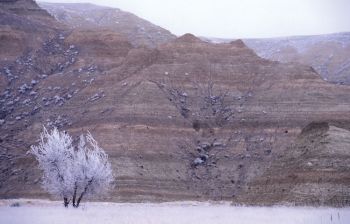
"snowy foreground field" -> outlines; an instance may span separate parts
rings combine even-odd
[[[85,203],[78,209],[69,208],[67,209],[63,207],[61,202],[55,202],[40,200],[30,200],[23,199],[19,200],[0,200],[0,224],[57,224],[76,223],[83,224],[87,223],[98,224],[107,224],[111,223],[126,224],[181,224],[185,223],[192,224],[196,223],[205,224],[219,224],[223,223],[232,224],[298,224],[302,223],[309,224],[350,224],[350,208],[320,208],[298,207],[238,207],[227,204],[219,204],[188,202],[166,203],[157,204],[143,203],[136,204],[124,203]]]

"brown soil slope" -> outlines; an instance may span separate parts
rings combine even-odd
[[[154,49],[135,48],[122,36],[108,29],[67,31],[58,29],[35,49],[8,62],[1,71],[7,84],[1,96],[1,156],[0,197],[40,197],[47,196],[40,187],[40,173],[33,158],[25,154],[31,144],[35,144],[43,125],[50,127],[56,126],[76,136],[89,129],[109,155],[117,177],[117,186],[108,199],[115,201],[140,201],[145,200],[158,201],[181,200],[235,200],[245,194],[246,186],[262,174],[277,157],[293,140],[304,126],[313,121],[335,123],[349,128],[350,101],[348,97],[350,87],[333,85],[323,81],[311,67],[267,61],[259,57],[241,41],[224,44],[212,44],[204,42],[189,33]],[[250,203],[261,203],[251,198]]]
[[[343,84],[350,84],[350,33],[337,33],[335,34],[309,36],[263,39],[248,39],[244,41],[248,46],[255,50],[259,56],[263,57],[270,60],[274,60],[282,62],[295,62],[312,66],[324,79],[334,83]]]
[[[268,171],[251,182],[242,196],[243,201],[249,202],[254,198],[255,203],[268,204],[273,204],[287,202],[291,202],[298,205],[303,205],[307,204],[312,205],[336,205],[340,206],[349,205],[350,198],[349,181],[350,177],[349,173],[350,169],[350,131],[323,123],[312,123],[304,128],[294,144],[284,153],[279,156],[272,164]]]
[[[1,63],[8,61],[13,61],[17,57],[25,53],[30,49],[34,49],[42,45],[45,39],[51,35],[53,35],[53,31],[63,26],[58,23],[44,10],[37,6],[34,1],[24,0],[0,0],[0,7],[0,47]]]
[[[51,14],[59,21],[67,25],[72,28],[87,29],[108,29],[126,36],[131,43],[136,46],[142,46],[155,47],[160,44],[167,42],[167,41],[175,39],[175,35],[171,34],[168,30],[166,30],[132,14],[119,9],[94,5],[85,3],[71,3],[67,4],[61,3],[39,3],[40,7],[46,10]]]

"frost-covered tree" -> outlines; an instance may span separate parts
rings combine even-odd
[[[111,188],[114,179],[111,166],[108,160],[108,156],[103,149],[99,147],[97,142],[89,132],[86,136],[81,135],[78,145],[74,148],[72,138],[65,132],[60,132],[56,127],[50,132],[45,127],[41,134],[40,143],[36,146],[32,146],[29,152],[34,155],[39,163],[39,167],[43,172],[43,186],[48,192],[54,196],[63,198],[64,206],[67,207],[72,200],[73,207],[78,207],[83,197],[95,197],[105,193]]]
[[[81,135],[78,147],[75,153],[74,162],[73,166],[76,174],[74,177],[74,189],[72,197],[72,202],[74,207],[78,207],[81,201],[84,196],[89,197],[93,197],[107,192],[110,188],[113,181],[113,174],[110,163],[108,161],[108,156],[103,149],[99,147],[97,142],[89,132],[87,136]]]

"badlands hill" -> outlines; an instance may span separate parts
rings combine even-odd
[[[350,33],[336,33],[334,34],[307,36],[284,37],[278,38],[256,39],[246,39],[243,41],[261,57],[271,60],[289,63],[290,62],[303,64],[311,66],[321,75],[324,80],[338,84],[350,84]],[[232,41],[228,39],[210,38],[202,38],[215,43],[220,43]]]
[[[312,66],[324,79],[334,83],[343,84],[350,84],[350,33],[338,33],[334,34],[310,36],[290,37],[286,38],[245,40],[245,43],[250,47],[256,51],[259,56],[272,60],[275,60],[283,62],[296,62]]]
[[[39,2],[39,6],[46,10],[60,22],[67,25],[73,29],[77,28],[84,29],[108,29],[117,32],[126,36],[131,43],[136,46],[142,46],[155,47],[160,44],[164,43],[175,38],[175,36],[168,31],[145,20],[140,18],[135,15],[116,8],[104,7],[86,3],[63,4],[61,3],[49,3]]]
[[[189,34],[177,38],[154,48],[136,47],[123,32],[119,33],[112,29],[99,29],[82,27],[74,28],[59,23],[47,15],[39,17],[35,13],[17,14],[7,10],[4,15],[13,17],[20,21],[33,21],[43,26],[36,26],[37,33],[21,36],[19,43],[30,43],[34,41],[36,45],[13,45],[10,58],[5,50],[0,54],[1,62],[0,167],[0,198],[25,197],[48,197],[40,187],[40,173],[33,158],[25,153],[36,142],[43,125],[50,127],[56,126],[67,131],[76,137],[83,131],[90,131],[109,155],[117,177],[117,186],[108,199],[114,201],[226,200],[254,204],[296,203],[300,204],[341,206],[348,205],[349,184],[348,146],[341,141],[348,141],[350,102],[349,95],[350,87],[326,82],[311,67],[293,63],[274,62],[259,57],[240,40],[222,44],[211,44]],[[325,149],[316,144],[322,138],[315,138],[302,128],[312,122],[325,123],[330,127],[325,132],[335,137],[326,138],[330,146]],[[2,31],[0,38],[16,39],[16,32],[22,32],[22,26],[9,20],[2,23],[0,30],[10,29],[11,33]],[[306,192],[321,188],[324,200],[311,200],[315,195],[299,197],[298,192]],[[309,163],[313,178],[300,178],[305,172],[298,166]],[[303,142],[314,141],[305,157],[300,153]],[[274,197],[268,197],[269,192],[287,192],[288,197],[279,194]],[[324,127],[315,125],[312,130],[323,133]],[[13,2],[1,1],[1,9]],[[325,172],[324,166],[331,166],[331,172]],[[263,191],[256,190],[255,186],[264,186]],[[316,159],[327,165],[314,163]],[[285,178],[287,185],[279,184]],[[261,180],[270,180],[266,185]],[[295,174],[297,178],[288,178]]]
[[[327,123],[311,123],[303,129],[294,144],[290,146],[286,152],[282,154],[277,158],[263,175],[258,177],[247,186],[245,194],[242,194],[243,201],[250,203],[254,196],[254,201],[264,204],[275,204],[284,201],[288,201],[293,202],[298,205],[302,205],[301,201],[307,202],[307,204],[319,204],[348,205],[350,200],[349,188],[347,183],[349,179],[348,173],[350,158],[350,131],[330,125]]]
[[[28,48],[37,48],[42,45],[43,37],[48,37],[52,35],[55,29],[62,25],[56,21],[44,10],[37,6],[37,5],[34,1],[18,0],[0,0],[0,14],[1,18],[0,23],[1,28],[0,32],[1,36],[0,47],[1,61],[11,61],[21,55],[23,55]]]
[[[298,63],[311,66],[327,81],[338,84],[350,84],[350,33],[336,33],[336,34],[304,36],[258,39],[243,39],[244,43],[250,48],[254,50],[259,56],[273,61]],[[171,40],[175,38],[169,31],[154,25],[130,13],[117,9],[89,4],[76,3],[74,4],[50,3],[39,3],[40,6],[45,9],[59,21],[73,28],[96,29],[109,29],[119,33],[125,35],[132,44],[136,46],[144,46],[153,47]],[[216,43],[229,42],[233,40],[216,38],[204,38],[202,39]]]

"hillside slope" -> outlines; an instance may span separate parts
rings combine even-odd
[[[62,3],[43,3],[39,2],[40,7],[47,10],[51,14],[59,21],[67,25],[72,28],[89,29],[108,29],[126,36],[131,43],[136,46],[142,46],[155,47],[176,37],[168,31],[134,15],[116,8],[112,8],[83,3],[66,4]]]
[[[294,144],[284,153],[279,156],[272,164],[268,171],[250,183],[246,190],[246,194],[242,195],[243,200],[250,201],[253,195],[255,202],[259,201],[262,204],[270,204],[281,203],[285,201],[300,205],[325,205],[323,204],[343,206],[349,205],[350,199],[350,191],[348,186],[350,166],[350,131],[330,125],[326,123],[312,123],[304,128]]]
[[[36,143],[43,125],[49,128],[54,126],[66,130],[76,138],[83,131],[90,131],[109,155],[117,178],[117,186],[107,200],[118,201],[224,200],[237,201],[246,194],[245,188],[256,178],[260,177],[296,137],[304,126],[313,121],[324,122],[346,129],[350,128],[349,121],[350,103],[348,86],[339,86],[326,82],[310,67],[298,64],[274,62],[259,57],[240,40],[224,44],[207,43],[192,35],[187,34],[155,48],[134,47],[125,36],[108,29],[80,29],[64,28],[57,29],[44,26],[37,27],[40,32],[35,46],[13,54],[11,59],[5,61],[1,71],[4,85],[0,99],[1,113],[0,133],[1,151],[0,197],[48,197],[40,187],[40,173],[33,158],[26,153],[30,146]],[[268,203],[269,199],[255,200],[253,193],[247,203],[255,204]],[[7,25],[15,31],[20,30],[16,25],[7,21]],[[20,19],[35,18],[30,15],[16,15]],[[293,202],[294,197],[274,202]],[[31,41],[32,36],[23,35],[24,41]],[[325,201],[324,204],[337,205],[337,201]],[[322,177],[322,172],[318,170],[313,175]],[[349,186],[349,179],[345,178],[344,185]],[[302,185],[305,192],[309,189],[308,185]],[[330,186],[337,187],[337,183],[329,182]],[[334,169],[341,171],[341,166]],[[345,198],[343,194],[336,195]]]
[[[311,66],[321,75],[324,80],[338,84],[350,84],[350,33],[336,33],[334,34],[307,36],[284,37],[278,38],[254,39],[245,39],[243,40],[245,44],[256,52],[259,56],[270,60],[288,63],[298,63]],[[210,38],[203,38],[203,40],[215,43],[227,43],[233,40],[232,39]]]
[[[245,40],[245,43],[250,47],[256,51],[259,56],[272,60],[275,60],[283,62],[296,62],[312,66],[324,79],[334,83],[343,84],[350,84],[350,33],[338,33],[336,34],[309,36],[291,37],[285,38]]]

